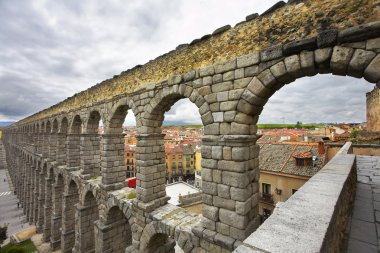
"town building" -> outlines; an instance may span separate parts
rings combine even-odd
[[[367,130],[370,131],[380,131],[380,89],[375,86],[375,87],[372,91],[367,93],[366,96],[367,116]]]
[[[259,212],[264,221],[272,213],[277,203],[286,201],[315,174],[324,166],[326,153],[324,143],[298,143],[288,144],[274,143],[260,144],[260,153],[259,160],[260,168],[259,191],[260,195]]]

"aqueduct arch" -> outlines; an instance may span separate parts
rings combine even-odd
[[[263,107],[271,96],[285,84],[301,77],[324,73],[362,77],[379,86],[380,74],[380,22],[370,22],[379,18],[372,12],[374,5],[373,1],[365,1],[353,8],[353,0],[332,0],[322,5],[315,1],[290,1],[287,5],[281,4],[256,19],[252,16],[234,28],[226,27],[219,29],[212,35],[191,43],[142,66],[138,66],[52,107],[18,122],[4,131],[4,142],[13,180],[22,184],[15,184],[29,221],[43,230],[45,240],[49,240],[54,249],[60,248],[64,251],[80,252],[89,249],[100,253],[108,242],[104,235],[121,220],[124,227],[130,236],[128,240],[118,238],[116,244],[130,252],[141,252],[160,242],[166,250],[171,250],[174,241],[186,252],[203,252],[232,251],[258,227],[258,183],[259,171],[258,162],[259,148],[256,144],[256,124]],[[163,158],[161,127],[164,112],[179,99],[184,97],[188,98],[198,106],[205,130],[202,146],[202,162],[203,208],[201,216],[191,214],[180,208],[167,204],[168,199],[165,192],[165,166]],[[123,163],[123,145],[122,124],[128,109],[132,109],[136,117],[138,133],[137,154],[137,199],[125,183],[125,167]],[[313,15],[317,11],[330,11],[325,8],[334,8],[335,14],[329,27]],[[311,20],[307,32],[290,34],[284,24],[304,25],[304,15]],[[99,141],[96,129],[101,118],[104,122],[105,132]],[[83,219],[90,216],[96,232],[91,233],[92,227],[84,227]],[[82,243],[86,237],[96,239],[97,245]],[[280,23],[272,25],[271,18],[280,17]],[[190,63],[185,60],[189,54],[194,56]],[[345,22],[348,16],[355,26]]]

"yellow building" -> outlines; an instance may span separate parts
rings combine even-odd
[[[166,144],[165,147],[166,158],[167,174],[167,179],[169,182],[187,179],[193,175],[195,170],[195,153],[194,149],[192,145],[188,143],[189,144],[184,144],[174,145]]]

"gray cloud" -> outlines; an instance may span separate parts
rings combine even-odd
[[[12,119],[16,120],[50,106],[124,70],[151,60],[183,43],[187,43],[229,23],[233,25],[244,19],[246,15],[256,12],[261,13],[274,4],[277,0],[264,1],[252,0],[221,1],[217,0],[159,0],[127,1],[117,0],[109,1],[71,0],[65,1],[37,0],[33,1],[19,0],[17,1],[0,1],[0,90],[0,121]],[[343,103],[350,105],[333,114],[355,118],[363,109],[362,102],[356,97],[362,90],[350,86],[348,93],[343,93],[341,82],[330,82],[323,79],[328,85],[300,85],[294,84],[284,88],[284,94],[280,92],[271,98],[262,115],[261,120],[277,120],[285,113],[296,115],[299,120],[314,119]],[[186,110],[188,115],[185,120],[199,122],[199,115],[196,109],[189,107],[181,101],[174,105],[167,118],[172,120],[177,117],[181,118],[181,111]],[[315,94],[323,92],[324,98],[319,98],[323,103],[316,111],[313,100],[305,98],[305,94],[311,93]],[[343,98],[327,91],[332,87],[338,90],[337,94],[346,94]],[[318,83],[319,77],[312,78]],[[290,120],[294,116],[285,116]],[[312,117],[310,111],[314,112]],[[294,108],[298,109],[295,113]]]

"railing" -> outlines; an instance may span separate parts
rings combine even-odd
[[[273,198],[273,194],[265,193],[260,193],[260,201],[273,204],[274,202]]]

